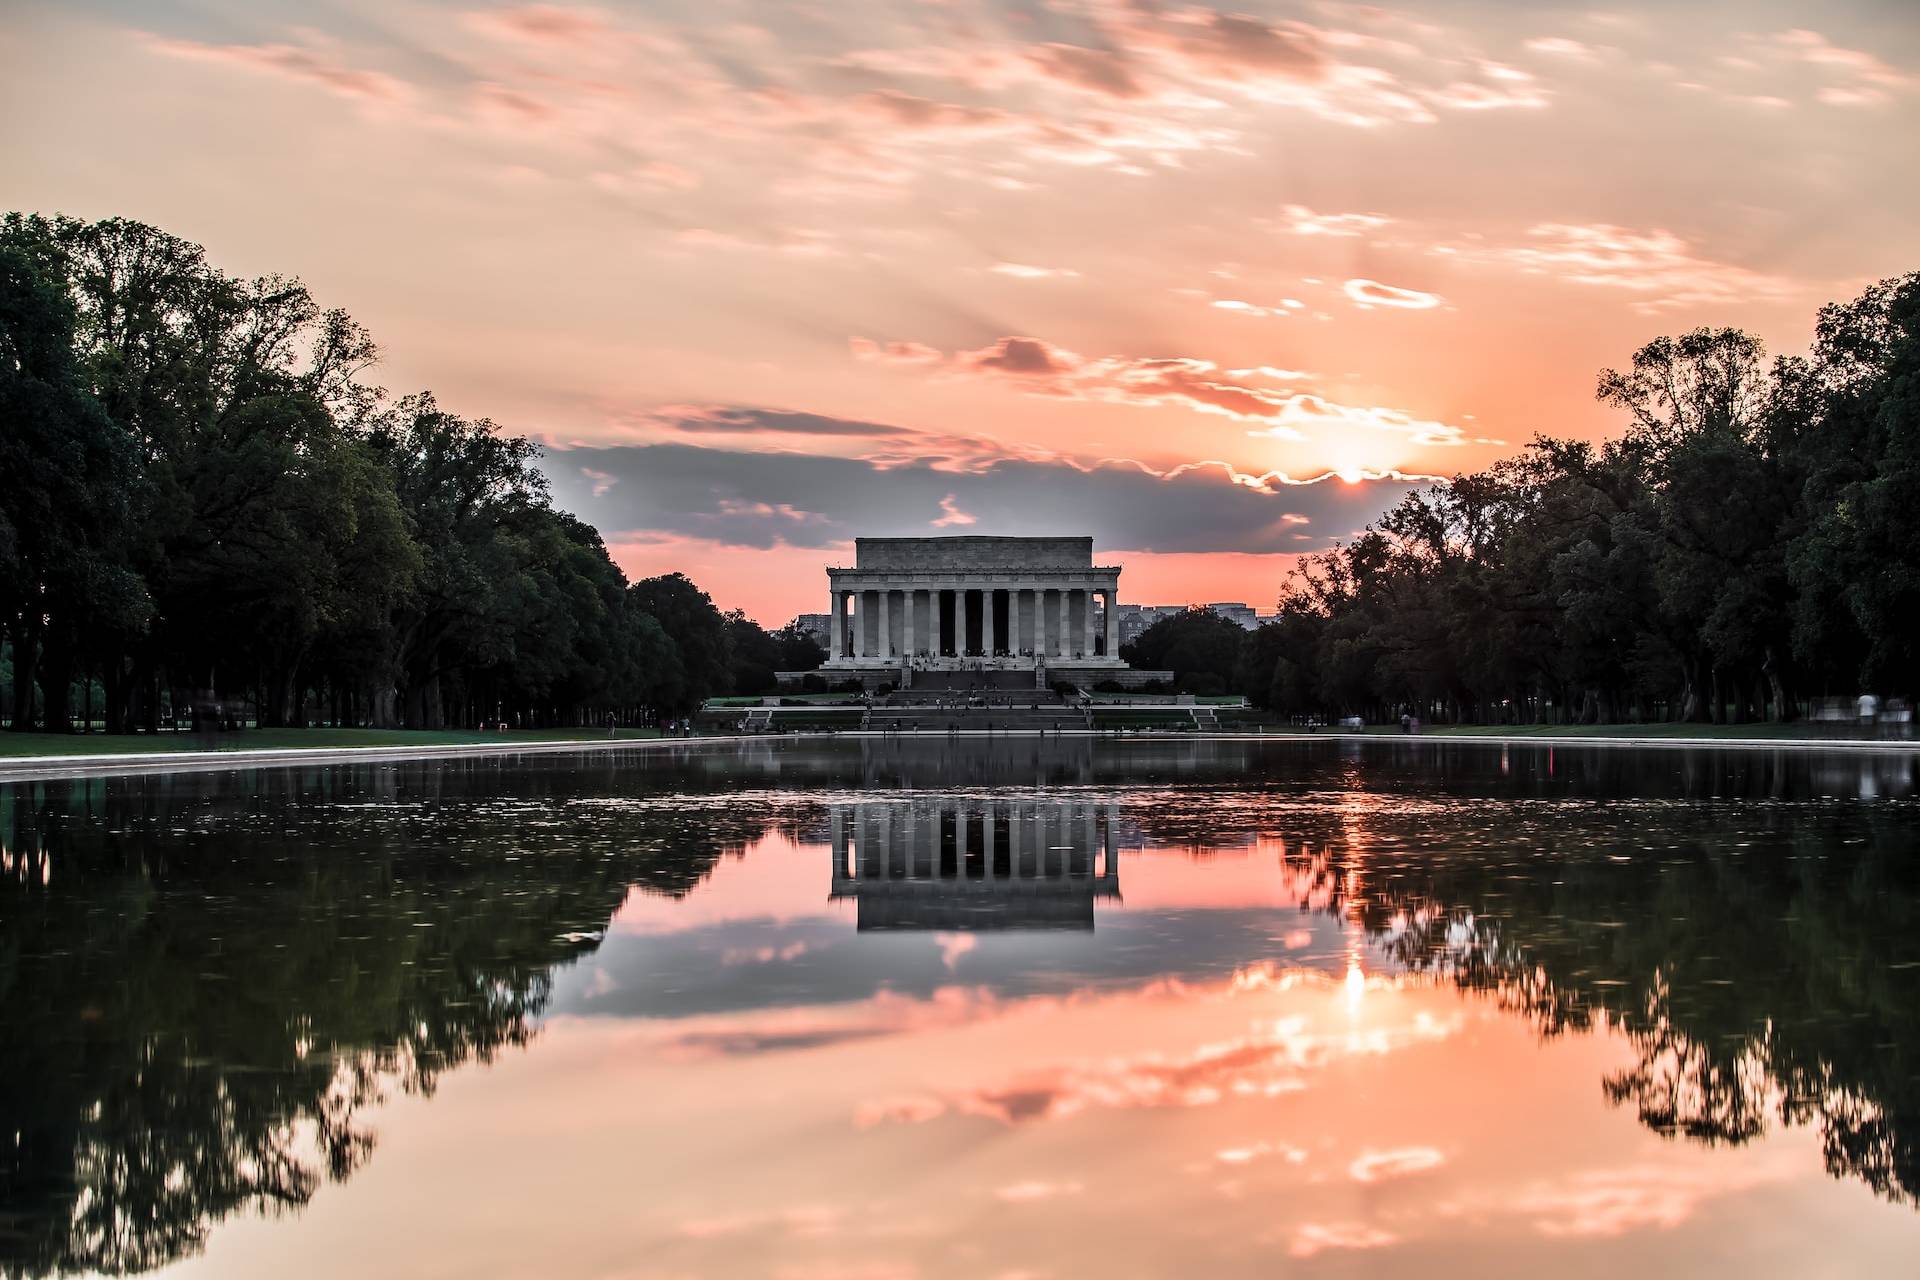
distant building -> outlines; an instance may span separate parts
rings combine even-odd
[[[1159,621],[1185,613],[1192,605],[1141,605],[1121,604],[1119,608],[1119,642],[1123,645],[1130,643]],[[1253,607],[1241,602],[1212,602],[1199,607],[1231,621],[1245,629],[1252,630],[1273,619],[1273,615],[1259,615]]]
[[[1227,618],[1245,629],[1252,630],[1259,624],[1254,608],[1242,602],[1214,602],[1204,606],[1212,613]]]
[[[1118,620],[1119,644],[1124,645],[1129,644],[1156,623],[1166,618],[1176,616],[1186,611],[1186,605],[1150,605],[1120,604],[1118,608]]]
[[[826,613],[803,613],[796,616],[790,625],[797,627],[811,637],[823,650],[828,649],[831,633],[831,616]]]

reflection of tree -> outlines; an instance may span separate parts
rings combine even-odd
[[[1636,1064],[1605,1081],[1606,1096],[1658,1131],[1703,1142],[1744,1143],[1774,1124],[1818,1126],[1832,1173],[1861,1179],[1885,1197],[1920,1205],[1920,878],[1920,824],[1904,802],[1862,805],[1834,797],[1913,797],[1920,770],[1913,757],[1701,750],[1640,751],[1393,739],[1376,743],[1234,744],[1239,754],[1152,767],[1168,787],[1121,808],[1126,822],[1152,844],[1221,849],[1255,841],[1284,844],[1284,870],[1303,910],[1324,910],[1363,927],[1384,952],[1415,971],[1442,975],[1528,1017],[1547,1035],[1617,1026],[1635,1050]]]
[[[686,795],[663,808],[575,803],[619,790],[613,769],[533,771],[504,787],[498,762],[422,767],[201,775],[0,789],[0,1205],[0,1274],[141,1271],[198,1249],[215,1222],[239,1210],[279,1212],[302,1206],[324,1182],[349,1176],[375,1146],[368,1108],[393,1092],[431,1093],[442,1071],[527,1042],[549,997],[556,968],[592,950],[630,886],[679,896],[692,889],[722,853],[764,833],[768,815]]]
[[[1417,972],[1438,973],[1526,1015],[1549,1036],[1603,1024],[1620,1029],[1635,1051],[1635,1063],[1604,1081],[1605,1096],[1660,1132],[1709,1143],[1741,1143],[1763,1134],[1771,1123],[1819,1126],[1830,1171],[1861,1179],[1888,1198],[1920,1205],[1920,1082],[1913,1065],[1920,1052],[1920,867],[1912,860],[1914,823],[1901,809],[1802,805],[1742,807],[1649,805],[1632,813],[1512,808],[1498,828],[1422,844],[1404,819],[1371,818],[1362,848],[1333,838],[1332,864],[1361,867],[1366,887],[1330,908],[1362,925],[1391,957]]]

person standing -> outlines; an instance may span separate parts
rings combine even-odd
[[[1879,702],[1876,696],[1870,693],[1862,693],[1858,698],[1857,709],[1861,729],[1870,731],[1878,721]]]

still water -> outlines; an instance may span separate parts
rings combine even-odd
[[[1323,1274],[1840,1276],[1920,1269],[1920,783],[1912,757],[1520,747],[1459,743],[834,742],[124,777],[0,788],[0,1275],[136,1272],[188,1277],[1110,1276]]]

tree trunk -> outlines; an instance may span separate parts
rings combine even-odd
[[[1762,669],[1769,686],[1771,697],[1771,718],[1775,723],[1795,719],[1794,709],[1788,698],[1781,672],[1781,664],[1776,646],[1769,645],[1765,648]]]
[[[39,680],[42,697],[42,712],[45,731],[51,733],[71,733],[73,729],[71,710],[72,655],[62,645],[48,645],[40,663]]]
[[[397,692],[391,679],[382,678],[375,681],[369,692],[369,721],[372,727],[383,729],[399,728],[398,700]]]
[[[31,732],[37,727],[33,711],[37,653],[37,645],[26,624],[22,623],[15,629],[13,637],[13,692],[12,727],[15,732]]]

